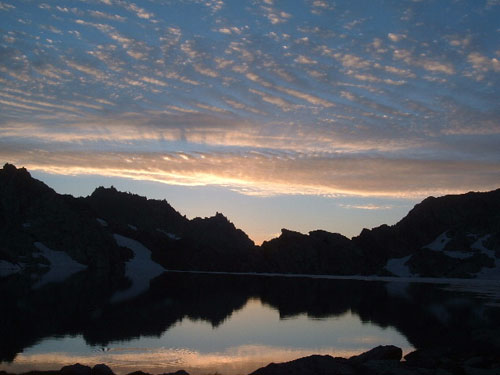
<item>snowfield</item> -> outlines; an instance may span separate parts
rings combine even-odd
[[[426,245],[422,247],[425,248],[435,251],[443,251],[444,248],[451,239],[447,236],[447,232],[444,232],[435,239],[434,241],[427,245]]]
[[[480,272],[476,273],[476,278],[484,280],[500,280],[500,260],[495,256],[495,251],[487,249],[483,244],[491,235],[486,235],[477,239],[471,246],[473,250],[478,251],[495,260],[495,266],[492,268],[484,267]],[[447,235],[447,231],[438,236],[435,240],[427,245],[422,247],[433,251],[440,252],[452,258],[461,259],[466,259],[474,256],[475,252],[473,251],[456,251],[444,250],[445,247],[451,239]],[[411,255],[401,258],[395,258],[389,259],[385,267],[386,270],[399,277],[411,278],[418,277],[418,275],[411,273],[407,265],[404,264],[411,258]],[[476,237],[475,235],[469,233],[469,236]]]
[[[81,271],[87,268],[87,266],[77,262],[66,253],[62,251],[56,251],[49,248],[40,242],[35,242],[34,245],[40,252],[38,256],[42,256],[48,260],[50,264],[49,267],[49,271],[42,275],[42,277],[33,285],[33,289],[37,289],[44,285],[49,284],[47,283],[61,282],[65,280],[74,273]]]
[[[385,267],[388,271],[397,276],[402,277],[412,277],[413,275],[410,271],[408,266],[405,264],[411,257],[411,255],[401,258],[397,258],[389,259]]]
[[[151,251],[139,242],[135,240],[116,234],[114,234],[114,238],[119,246],[126,247],[133,251],[134,257],[126,263],[125,268],[126,277],[129,278],[132,284],[128,289],[116,292],[111,298],[111,302],[118,302],[132,298],[148,290],[150,281],[164,272],[165,270],[162,266],[155,262],[151,258]]]

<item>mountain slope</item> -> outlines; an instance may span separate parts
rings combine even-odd
[[[364,229],[359,236],[353,238],[353,242],[362,249],[365,257],[372,259],[380,266],[390,258],[400,258],[410,255],[413,260],[408,265],[414,273],[426,276],[466,277],[484,267],[494,267],[494,257],[499,255],[500,221],[500,189],[483,193],[472,192],[460,195],[449,195],[437,198],[430,197],[415,206],[403,219],[393,226],[384,225],[370,230]]]
[[[75,261],[92,268],[101,267],[109,268],[123,260],[124,256],[108,232],[101,227],[86,207],[73,197],[59,194],[41,182],[32,178],[30,174],[23,168],[17,169],[12,165],[7,164],[0,172],[0,250],[11,262],[22,263],[29,265],[38,263],[38,250],[34,244],[39,242],[52,249],[65,252]]]

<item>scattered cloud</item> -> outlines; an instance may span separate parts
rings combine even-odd
[[[282,111],[286,112],[291,111],[296,108],[296,106],[288,101],[280,97],[275,96],[261,91],[253,89],[249,89],[250,92],[255,94],[261,97],[262,100],[266,102],[274,105],[280,108]]]
[[[314,60],[302,55],[299,55],[294,61],[300,64],[317,64],[317,61]]]
[[[393,55],[396,60],[402,60],[409,65],[417,66],[431,72],[440,73],[451,75],[455,73],[455,69],[453,64],[445,61],[435,60],[429,58],[423,57],[417,57],[413,56],[409,50],[399,49],[395,49]]]
[[[66,61],[67,66],[80,72],[90,75],[94,76],[96,79],[100,79],[101,80],[105,78],[105,74],[99,69],[79,63],[72,61]]]
[[[323,0],[313,0],[311,3],[311,13],[316,15],[320,15],[325,11],[334,9],[334,5],[331,2]]]
[[[17,8],[14,5],[2,2],[0,2],[0,11],[7,11]]]
[[[148,20],[152,20],[154,18],[154,14],[151,12],[149,12],[133,3],[131,3],[121,0],[116,0],[116,3],[120,5],[127,10],[133,13],[139,18]]]
[[[284,87],[279,87],[279,85],[276,89],[289,95],[303,100],[308,102],[314,105],[317,105],[325,107],[331,107],[335,106],[335,104],[329,101],[314,95],[310,94],[300,91]]]
[[[476,52],[470,53],[467,57],[467,61],[471,64],[476,71],[481,72],[486,72],[491,71],[496,72],[500,72],[500,60],[494,57],[490,58],[486,56]]]
[[[110,14],[100,11],[90,10],[89,13],[92,16],[97,18],[101,18],[110,20],[122,22],[126,21],[126,17],[121,16],[117,14]]]
[[[388,38],[393,42],[398,42],[406,38],[406,35],[404,34],[388,33]]]
[[[208,77],[215,78],[219,76],[219,75],[216,71],[205,66],[201,64],[194,64],[193,66],[196,71],[201,74]]]
[[[486,14],[493,19],[500,10],[493,2],[483,4],[448,1],[431,15],[411,1],[397,12],[386,3],[379,4],[381,14],[321,0],[306,0],[302,6],[282,1],[250,0],[237,5],[244,11],[235,13],[233,5],[220,0],[197,0],[176,3],[174,14],[167,3],[162,8],[150,2],[130,2],[122,0],[91,0],[81,7],[71,7],[63,2],[17,2],[2,0],[0,6],[5,15],[0,45],[0,139],[3,155],[48,170],[82,172],[83,148],[110,149],[110,154],[96,152],[93,173],[141,177],[171,183],[212,184],[254,194],[348,194],[392,196],[411,196],[410,187],[414,183],[417,194],[487,188],[497,184],[499,153],[493,144],[500,142],[498,103],[499,91],[500,49],[485,36],[497,35],[499,27],[484,21]],[[160,163],[157,172],[144,170],[143,162],[154,163],[159,153],[147,153],[152,147],[179,161],[174,170]],[[445,9],[465,11],[469,15],[460,20],[460,27],[448,21]],[[127,166],[109,156],[115,153],[134,161]],[[191,151],[206,152],[203,162]],[[39,13],[49,22],[35,23]],[[174,153],[183,150],[189,161]],[[56,159],[68,156],[68,165]],[[11,150],[29,151],[25,156]]]
[[[263,10],[265,15],[269,22],[273,25],[275,25],[287,22],[292,16],[291,14],[284,11],[281,11],[275,8],[268,6],[261,5],[261,9]]]

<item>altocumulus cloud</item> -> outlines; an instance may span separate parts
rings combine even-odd
[[[500,150],[492,145],[500,144],[498,20],[500,16],[499,2],[474,1],[461,4],[451,0],[436,2],[397,1],[374,5],[372,1],[246,1],[239,2],[211,1],[176,2],[175,6],[157,2],[135,2],[119,0],[67,2],[55,0],[47,3],[0,1],[0,73],[0,155],[3,160],[46,172],[64,174],[92,174],[151,180],[169,184],[222,186],[249,195],[295,194],[409,197],[497,188],[500,184]]]

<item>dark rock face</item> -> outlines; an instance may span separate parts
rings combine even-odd
[[[352,241],[363,250],[363,254],[379,266],[383,266],[388,258],[401,257],[416,253],[435,239],[441,234],[446,232],[452,238],[444,250],[463,250],[470,249],[471,239],[466,237],[469,232],[478,235],[494,234],[495,239],[500,231],[500,189],[491,192],[481,193],[472,192],[461,195],[450,195],[437,198],[430,197],[418,204],[399,222],[393,226],[383,225],[372,230],[364,229],[359,236],[353,238]],[[435,273],[439,273],[438,268]]]
[[[217,271],[233,271],[237,272],[255,270],[254,264],[256,253],[254,244],[243,231],[238,229],[225,217],[218,212],[215,216],[207,218],[195,218],[189,222],[181,238],[170,242],[168,247],[158,243],[159,246],[151,246],[156,250],[153,258],[166,267],[171,269]]]
[[[270,272],[290,273],[329,274],[350,275],[360,273],[364,270],[364,265],[360,250],[356,248],[349,239],[339,234],[322,231],[312,231],[307,235],[283,229],[280,237],[263,243],[259,251],[264,260],[267,267]]]
[[[463,259],[449,257],[443,253],[425,249],[421,249],[410,258],[407,264],[412,272],[423,277],[439,277],[462,278],[470,278],[471,274],[479,272],[484,267],[494,267],[494,259],[483,254],[475,254],[469,258]]]
[[[308,236],[283,229],[280,237],[264,243],[259,250],[264,260],[265,267],[272,272],[351,275],[355,274],[378,275],[391,275],[384,267],[389,259],[413,255],[409,263],[410,271],[417,275],[433,277],[472,277],[484,267],[494,267],[494,259],[473,249],[471,245],[482,236],[491,235],[484,244],[489,248],[496,251],[500,256],[500,189],[486,193],[469,193],[461,195],[453,195],[437,198],[431,197],[418,204],[399,222],[393,226],[383,225],[370,230],[365,229],[356,237],[350,240],[340,235],[321,231],[310,232]],[[443,233],[447,233],[449,240],[443,251],[464,252],[463,258],[449,256],[442,252],[438,252],[422,249]]]
[[[117,191],[114,187],[107,188],[99,187],[88,197],[80,199],[86,203],[94,210],[96,217],[101,218],[115,226],[126,228],[130,225],[136,228],[136,230],[154,231],[161,230],[180,236],[184,233],[189,220],[176,211],[167,201],[150,199],[134,194]]]
[[[255,246],[245,233],[237,228],[220,213],[208,218],[197,218],[190,220],[180,214],[165,201],[154,200],[129,193],[118,192],[115,188],[105,188],[101,187],[96,189],[92,195],[81,200],[90,206],[95,212],[97,217],[104,219],[113,231],[135,239],[142,243],[152,251],[154,260],[169,269],[200,270],[229,271],[240,271],[249,266],[250,258]]]
[[[111,234],[116,233],[138,240],[152,251],[153,259],[167,268],[193,270],[242,271],[251,268],[255,246],[245,233],[238,229],[221,214],[209,218],[189,220],[177,212],[165,201],[147,199],[134,194],[119,192],[114,188],[97,188],[91,196],[84,198],[76,198],[59,194],[31,176],[25,169],[6,164],[0,171],[0,258],[13,263],[37,264],[35,242],[40,242],[53,250],[65,252],[76,261],[92,268],[106,268],[121,267],[132,255],[130,251],[117,246]]]
[[[275,364],[277,363],[272,363],[251,373],[250,375],[306,375],[310,374],[321,375],[347,375],[356,374],[354,368],[348,363],[346,359],[340,358],[334,358],[328,355],[315,355],[302,358],[290,362]]]
[[[41,182],[32,178],[30,174],[23,168],[18,169],[8,163],[0,172],[0,247],[3,253],[7,254],[17,262],[23,257],[23,263],[37,263],[32,254],[37,251],[32,244],[38,241],[54,250],[64,251],[72,258],[78,262],[93,267],[104,267],[109,268],[120,262],[121,256],[120,251],[109,233],[103,230],[85,206],[83,206],[73,197],[59,194]]]

